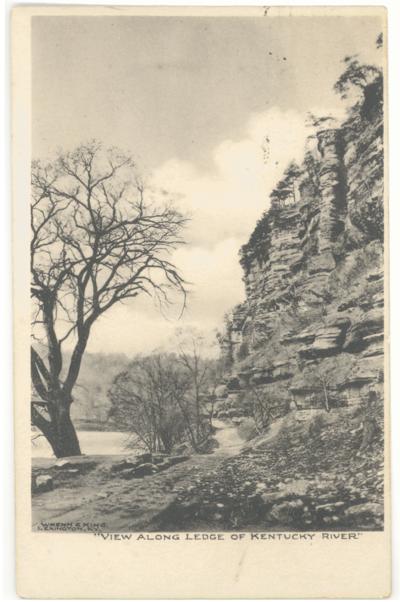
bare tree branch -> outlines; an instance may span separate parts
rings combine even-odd
[[[67,407],[72,401],[72,391],[78,377],[82,360],[94,322],[114,305],[143,293],[157,298],[160,304],[171,304],[171,293],[177,291],[182,294],[182,309],[186,301],[185,282],[170,258],[171,252],[182,243],[181,232],[188,220],[170,204],[157,205],[146,201],[144,187],[137,175],[132,159],[113,149],[105,151],[100,143],[93,141],[69,153],[61,154],[54,163],[46,164],[37,161],[32,164],[31,245],[31,292],[33,308],[33,339],[40,333],[46,337],[47,358],[41,357],[39,346],[32,349],[32,378],[35,389],[41,398],[52,403],[57,396]],[[74,345],[68,364],[63,367],[62,343],[73,338]]]

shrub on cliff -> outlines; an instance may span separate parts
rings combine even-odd
[[[383,181],[384,176],[383,151],[378,143],[374,152],[364,156],[372,141],[383,137],[382,125],[383,111],[383,71],[375,65],[361,64],[356,56],[351,56],[344,59],[345,69],[335,84],[333,89],[344,98],[352,97],[353,101],[348,110],[348,118],[343,125],[343,130],[347,139],[355,140],[356,148],[355,156],[360,170],[357,187],[352,190],[349,205],[349,213],[352,223],[363,233],[371,239],[383,240],[384,226]],[[362,166],[367,161],[368,168],[364,170]]]
[[[345,69],[334,85],[334,90],[341,95],[342,98],[347,98],[352,94],[358,95],[357,101],[353,107],[358,107],[362,117],[371,120],[378,111],[382,109],[383,95],[383,79],[382,70],[374,65],[361,64],[356,56],[346,56],[343,61],[345,66]]]
[[[246,276],[251,268],[251,263],[255,258],[259,261],[267,259],[268,253],[268,237],[271,231],[271,222],[269,212],[265,211],[262,216],[258,221],[247,243],[241,247],[239,252],[240,262]]]
[[[270,197],[272,206],[282,207],[289,203],[293,203],[297,201],[296,193],[296,189],[295,185],[297,180],[301,173],[301,169],[293,160],[285,170],[282,179],[277,184]]]

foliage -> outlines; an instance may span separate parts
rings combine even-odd
[[[334,85],[334,89],[344,100],[351,95],[355,95],[356,99],[349,109],[351,122],[352,127],[359,131],[362,126],[362,120],[372,121],[376,115],[382,112],[383,98],[383,75],[382,70],[374,65],[362,64],[356,56],[346,56],[343,61],[345,66],[344,70]]]
[[[265,211],[260,219],[258,220],[256,225],[250,236],[249,241],[241,247],[239,254],[240,258],[240,263],[246,275],[250,271],[251,264],[254,259],[261,260],[266,260],[268,251],[268,238],[272,228],[270,211]]]
[[[292,203],[296,202],[296,198],[295,183],[297,179],[301,174],[301,170],[297,164],[292,161],[285,170],[282,178],[277,184],[270,197],[272,206],[276,206],[280,207],[286,204],[287,202]]]
[[[369,85],[377,81],[377,79],[382,77],[381,70],[373,65],[367,65],[360,63],[356,56],[347,56],[342,60],[345,66],[345,70],[340,76],[334,85],[334,90],[341,95],[342,98],[347,98],[352,88],[358,88],[362,91]]]
[[[310,151],[306,151],[304,159],[304,166],[307,172],[308,177],[312,185],[313,191],[315,195],[319,191],[319,163]]]
[[[271,204],[271,208],[263,213],[261,217],[257,222],[256,226],[252,232],[247,243],[240,248],[240,263],[246,275],[249,271],[253,260],[255,259],[260,262],[266,260],[268,256],[268,239],[274,225],[274,219],[277,215],[277,210],[288,203],[292,203],[296,202],[296,191],[295,184],[297,179],[301,173],[301,169],[293,160],[286,169],[281,180],[277,184],[270,196]]]

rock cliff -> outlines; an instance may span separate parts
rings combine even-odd
[[[226,368],[226,378],[219,390],[218,410],[221,417],[249,415],[249,395],[262,400],[259,405],[270,422],[292,410],[328,409],[371,402],[382,398],[384,370],[383,351],[384,308],[383,239],[384,226],[383,211],[383,123],[381,103],[376,102],[372,111],[360,104],[339,128],[318,130],[300,166],[291,163],[270,197],[270,207],[259,220],[247,244],[242,247],[240,255],[247,301],[233,309],[221,339],[221,352]]]

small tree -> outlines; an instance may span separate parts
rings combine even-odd
[[[382,111],[383,101],[383,75],[382,70],[374,65],[361,64],[356,56],[348,56],[344,58],[345,69],[334,85],[334,89],[343,99],[348,98],[351,93],[355,93],[359,97],[349,110],[350,115],[354,123],[353,127],[359,128],[363,126],[359,122],[359,118],[371,121]]]
[[[315,391],[322,406],[327,412],[331,411],[337,401],[337,396],[338,386],[348,378],[355,366],[356,360],[350,354],[329,357],[307,367],[303,371],[303,378],[308,387],[312,387]]]
[[[342,60],[345,66],[345,70],[340,76],[334,85],[334,90],[341,95],[342,98],[347,98],[349,93],[352,88],[357,88],[362,91],[369,85],[382,78],[382,73],[380,69],[373,65],[361,64],[356,56],[347,56]]]
[[[208,367],[207,380],[208,388],[205,402],[205,406],[208,414],[209,425],[212,430],[213,424],[214,412],[217,399],[216,390],[221,383],[226,373],[224,363],[222,359],[208,360]]]
[[[215,390],[221,378],[220,362],[203,357],[202,336],[196,330],[178,331],[178,353],[169,353],[155,354],[135,359],[126,371],[119,374],[114,380],[108,394],[111,404],[109,417],[119,429],[131,432],[151,451],[163,451],[170,452],[175,443],[188,442],[194,450],[199,451],[211,433],[215,398]]]
[[[247,415],[251,416],[254,422],[256,430],[260,434],[264,432],[270,426],[273,421],[286,414],[289,410],[290,401],[287,393],[278,382],[265,385],[251,386],[244,396],[243,402],[243,406]]]
[[[201,440],[203,436],[203,427],[204,419],[203,417],[206,412],[206,403],[208,399],[210,381],[208,376],[211,376],[210,367],[210,362],[204,358],[204,338],[201,333],[194,329],[189,329],[185,331],[180,330],[178,333],[178,355],[179,361],[182,367],[187,374],[191,384],[191,396],[187,398],[188,406],[193,406],[193,410],[195,419],[195,439],[192,443],[196,446]],[[186,415],[190,414],[190,408],[182,409]]]
[[[286,204],[288,202],[292,203],[296,202],[296,182],[301,173],[301,169],[293,160],[285,170],[282,179],[278,183],[271,195],[271,201],[273,205],[281,206]]]
[[[31,245],[31,292],[33,303],[33,344],[31,351],[31,370],[33,385],[42,402],[32,404],[32,422],[44,434],[57,457],[80,454],[80,446],[70,415],[73,393],[91,331],[95,321],[115,305],[143,294],[159,297],[160,302],[170,302],[169,293],[175,289],[185,294],[183,280],[168,255],[181,242],[180,233],[186,219],[168,203],[158,204],[153,200],[145,200],[144,188],[135,171],[132,159],[115,150],[104,150],[98,142],[90,142],[69,153],[61,154],[51,163],[34,162],[32,166]],[[68,342],[73,353],[65,354],[62,346]]]
[[[267,393],[262,387],[252,387],[249,392],[250,404],[250,412],[255,424],[256,429],[259,434],[263,433],[270,424],[272,417],[273,409]]]
[[[150,452],[161,451],[169,453],[175,444],[181,442],[184,438],[188,425],[181,411],[181,406],[190,386],[187,376],[181,368],[175,355],[161,354],[155,354],[150,356],[140,357],[133,361],[127,370],[118,375],[114,380],[109,392],[109,398],[111,402],[110,417],[118,428],[133,433],[137,438]],[[192,429],[191,422],[188,429]]]

